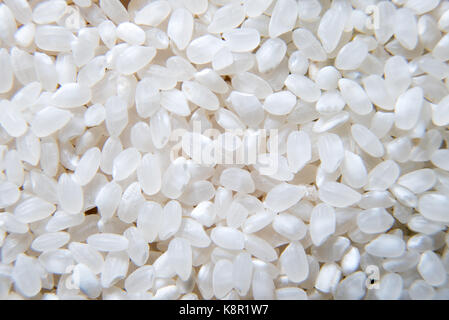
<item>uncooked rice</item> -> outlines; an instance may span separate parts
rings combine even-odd
[[[0,299],[312,299],[449,299],[449,64],[449,0],[130,0],[4,0],[0,7]]]

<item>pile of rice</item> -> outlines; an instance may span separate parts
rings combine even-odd
[[[449,223],[449,1],[443,0],[132,0],[126,5],[117,0],[2,0],[0,12],[0,299],[449,299],[449,260],[447,227]],[[208,159],[204,149],[225,157]]]

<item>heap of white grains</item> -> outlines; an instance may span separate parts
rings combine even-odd
[[[0,299],[449,299],[449,65],[449,0],[132,0],[125,4],[117,0],[3,0],[0,5]]]

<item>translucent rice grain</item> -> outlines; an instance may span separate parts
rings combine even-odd
[[[306,190],[300,186],[283,183],[276,186],[269,191],[265,199],[265,206],[272,210],[276,212],[280,212],[285,210],[298,203],[305,194]]]
[[[25,51],[20,49],[14,46],[10,51],[11,65],[13,69],[15,75],[18,81],[24,85],[30,84],[32,82],[37,81],[37,77],[34,66],[34,57]]]
[[[434,48],[432,53],[434,57],[435,57],[443,61],[445,61],[449,60],[449,36],[445,35],[438,41]]]
[[[140,164],[137,168],[137,176],[143,191],[145,194],[152,195],[156,194],[160,190],[161,186],[161,174],[159,160],[155,155],[149,153],[143,156]]]
[[[220,33],[228,31],[240,25],[243,21],[245,17],[245,13],[243,7],[239,4],[235,4],[231,3],[220,8],[214,13],[212,20],[206,30],[211,33]]]
[[[286,287],[284,288],[276,289],[276,299],[279,300],[307,300],[307,293],[302,289],[294,287]]]
[[[63,173],[60,177],[58,181],[58,200],[61,207],[66,212],[74,214],[78,213],[82,210],[84,201],[83,193],[81,185],[77,182],[73,175]]]
[[[21,193],[17,186],[13,183],[6,181],[4,181],[0,183],[0,208],[4,208],[8,207],[12,205],[18,201]]]
[[[296,104],[296,97],[289,91],[281,91],[272,94],[266,97],[264,104],[264,109],[271,114],[280,116],[281,115],[285,115],[291,112]]]
[[[229,94],[229,99],[233,108],[240,117],[242,121],[252,127],[256,127],[258,125],[262,122],[264,117],[264,113],[261,102],[257,98],[257,97],[251,94],[247,94],[240,92],[236,91],[232,91],[230,95]]]
[[[36,52],[34,55],[35,69],[37,77],[40,81],[44,89],[50,91],[54,91],[56,87],[57,83],[57,73],[55,65],[52,59],[48,55],[41,53]]]
[[[409,289],[409,294],[412,300],[432,300],[435,295],[435,291],[432,286],[431,286],[424,281],[422,280],[417,280],[412,283],[412,284]]]
[[[267,72],[275,68],[280,64],[286,53],[287,47],[284,41],[278,38],[269,39],[262,44],[256,53],[256,58],[258,66],[258,70],[262,73]]]
[[[449,151],[445,149],[440,149],[436,151],[431,155],[431,160],[433,164],[439,168],[440,168],[447,171],[449,170],[449,161],[448,157]]]
[[[104,20],[98,27],[98,29],[99,35],[104,44],[109,48],[111,48],[115,45],[117,36],[116,35],[116,27],[113,22],[112,22],[108,20]]]
[[[96,298],[100,295],[101,291],[101,287],[100,282],[97,278],[88,267],[82,264],[79,264],[74,267],[73,274],[73,282],[76,286],[80,288],[80,290],[90,298]]]
[[[27,47],[32,43],[34,39],[34,35],[36,34],[36,27],[33,23],[29,23],[23,25],[18,29],[14,35],[14,39],[19,46],[23,47]]]
[[[143,78],[137,85],[136,90],[136,108],[139,115],[144,118],[148,118],[156,112],[159,107],[160,97],[160,93],[159,91],[151,80],[147,78]]]
[[[327,10],[322,17],[317,31],[317,34],[321,41],[326,52],[332,52],[337,46],[339,42],[343,32],[345,24],[345,17],[342,6],[338,5]]]
[[[182,87],[182,91],[187,99],[193,103],[207,110],[214,111],[219,108],[219,102],[215,94],[206,87],[194,81],[184,81]],[[183,115],[188,111],[186,110]],[[161,101],[162,104],[162,98]],[[190,109],[189,112],[190,115]]]
[[[165,240],[169,238],[175,234],[179,229],[181,225],[182,219],[182,209],[179,203],[175,200],[171,200],[164,206],[161,225],[158,233],[160,240]]]
[[[54,1],[45,1],[40,3],[34,8],[33,13],[33,19],[35,23],[42,24],[48,24],[56,21],[63,15],[65,11],[67,6],[65,1],[59,0]]]
[[[400,23],[393,23],[394,34],[396,38],[401,44],[405,48],[409,50],[413,50],[416,46],[418,41],[418,30],[416,18],[411,10],[407,8],[401,8],[396,11],[395,16],[395,21],[400,21]]]
[[[83,105],[89,102],[91,98],[91,92],[89,88],[85,86],[75,83],[70,83],[62,86],[52,95],[52,100],[58,107],[65,108],[75,108]]]
[[[215,265],[213,272],[212,280],[213,288],[214,295],[219,299],[223,298],[233,287],[233,275],[232,270],[233,264],[228,260],[223,259],[218,261]]]
[[[319,246],[331,235],[335,232],[336,219],[334,210],[331,206],[324,204],[319,204],[313,209],[310,220],[310,230],[309,230],[312,241],[315,246]]]
[[[113,252],[119,251],[126,250],[128,246],[128,240],[124,237],[116,234],[106,233],[102,233],[100,234],[96,234],[92,235],[87,238],[87,243],[95,249],[100,251]]]
[[[373,240],[365,246],[365,250],[370,254],[377,257],[394,258],[401,256],[405,250],[405,242],[399,237],[394,235],[386,234],[382,234]]]
[[[355,40],[350,42],[341,48],[337,56],[335,61],[335,65],[338,69],[343,70],[352,70],[356,69],[360,66],[367,56],[368,52],[368,48],[366,44],[362,41]]]
[[[249,235],[245,235],[245,249],[251,254],[257,258],[263,260],[261,261],[270,262],[275,260],[278,258],[277,253],[273,247],[269,243],[263,239],[255,235],[251,234]]]
[[[361,87],[361,86],[354,81],[349,79],[341,79],[337,82],[340,89],[342,97],[351,109],[353,111],[361,115],[365,115],[372,111],[372,104],[369,99],[365,92]]]
[[[179,236],[189,241],[192,246],[200,248],[204,248],[210,245],[211,241],[209,237],[204,230],[202,225],[194,220],[187,218],[183,218],[178,233]]]
[[[193,218],[206,227],[210,227],[214,222],[215,218],[215,208],[213,203],[209,201],[202,201],[192,210],[191,217]],[[227,224],[231,226],[229,223]],[[245,214],[248,215],[248,213]]]
[[[365,287],[366,275],[362,272],[355,272],[347,277],[339,283],[335,293],[335,298],[339,300],[358,300],[362,299],[366,291]]]
[[[143,29],[132,23],[128,22],[123,22],[117,26],[116,33],[117,37],[122,40],[130,44],[131,45],[142,45],[145,41],[145,33]]]
[[[37,197],[31,197],[17,205],[14,211],[14,215],[16,219],[23,223],[29,223],[41,220],[46,218],[52,214],[56,210],[54,205],[43,200]]]
[[[368,183],[365,187],[366,190],[379,190],[377,191],[385,190],[390,187],[394,183],[395,183],[400,174],[400,168],[394,161],[390,160],[385,161],[380,163],[375,167],[371,170],[368,176]]]
[[[98,251],[88,244],[84,243],[75,242],[71,242],[68,246],[69,249],[72,254],[73,258],[79,263],[81,263],[89,267],[89,268],[94,274],[98,274],[103,270],[104,260],[102,255]]]
[[[267,82],[263,79],[254,74],[247,72],[243,72],[238,74],[232,78],[232,85],[235,89],[235,90],[254,95],[260,99],[264,99],[269,95],[273,93],[273,90]]]
[[[244,193],[250,193],[254,192],[254,183],[248,171],[236,168],[228,168],[222,172],[220,179],[220,183],[225,187],[231,190]]]
[[[320,114],[325,115],[332,115],[342,111],[345,105],[345,102],[338,91],[332,90],[322,94],[316,104],[316,109]]]
[[[426,218],[433,221],[447,223],[449,220],[449,216],[446,209],[449,202],[449,197],[442,194],[436,193],[430,193],[422,195],[419,199],[418,209],[421,214]]]
[[[47,271],[56,274],[63,274],[67,272],[74,263],[71,252],[66,249],[58,249],[54,250],[46,251],[39,256],[39,260]]]
[[[324,202],[332,206],[340,208],[348,206],[356,203],[361,200],[361,195],[357,192],[344,184],[336,182],[325,182],[320,188],[318,192],[320,199]]]
[[[220,94],[224,93],[228,91],[228,86],[224,80],[213,70],[209,68],[205,68],[200,71],[196,73],[195,74],[194,76],[196,81],[197,81],[201,84],[207,87],[214,92]]]
[[[144,25],[153,26],[157,26],[163,22],[167,17],[170,13],[171,9],[170,5],[167,1],[161,0],[163,1],[155,1],[148,4],[143,7],[138,11],[137,11],[135,15],[134,20],[137,24]]]
[[[117,212],[117,215],[120,220],[126,223],[130,223],[135,221],[138,217],[139,209],[144,203],[145,199],[142,194],[140,186],[138,182],[133,182],[127,187],[123,193]]]
[[[377,298],[381,300],[395,300],[399,299],[403,286],[403,281],[402,277],[398,274],[394,273],[388,273],[383,276],[382,277],[379,285],[379,289],[376,293]]]
[[[224,47],[218,51],[214,56],[212,60],[212,68],[217,71],[220,71],[229,67],[233,64],[234,58],[232,53],[228,48]]]
[[[211,233],[211,238],[214,243],[223,248],[233,250],[241,250],[244,246],[244,237],[242,233],[235,228],[227,227],[215,227]]]
[[[291,282],[301,282],[307,278],[309,273],[309,266],[306,254],[302,245],[298,242],[293,242],[284,250],[280,257],[281,266],[285,272]]]
[[[140,70],[150,63],[156,54],[156,50],[154,47],[150,47],[134,45],[125,49],[117,58],[116,64],[117,70],[121,73],[125,75],[129,75],[136,72]]]
[[[327,293],[331,292],[336,289],[337,285],[341,278],[341,272],[336,264],[331,263],[329,264],[324,264],[321,268],[315,282],[315,287],[323,293]]]
[[[419,169],[403,175],[399,179],[397,183],[407,188],[414,193],[419,194],[424,192],[432,188],[436,182],[436,177],[434,171],[430,169]]]
[[[432,105],[432,121],[435,125],[440,126],[445,126],[449,124],[448,109],[449,111],[449,98],[445,97],[440,101],[438,105]]]
[[[389,93],[387,87],[386,82],[380,76],[376,75],[371,75],[365,78],[364,78],[362,82],[368,96],[372,103],[376,105],[385,110],[394,110],[394,103],[393,99]]]
[[[69,241],[70,237],[69,233],[65,232],[56,232],[52,233],[48,233],[41,235],[34,239],[31,245],[31,249],[35,251],[48,251],[57,249],[65,245]]]
[[[4,241],[2,245],[2,250],[1,257],[3,263],[8,264],[14,262],[23,253],[28,250],[30,245],[32,241],[32,237],[30,233],[18,234],[13,233],[7,236]]]
[[[106,115],[106,112],[104,106],[100,104],[96,104],[91,106],[85,111],[84,116],[84,122],[86,126],[92,127],[100,125],[104,120]]]
[[[385,209],[381,208],[372,208],[374,209],[363,210],[357,217],[357,224],[361,231],[369,234],[376,233],[381,233],[386,231],[394,224],[394,219]]]
[[[126,251],[120,251],[116,252],[112,252],[108,253],[105,260],[103,272],[101,273],[101,277],[100,279],[102,288],[106,288],[110,287],[119,281],[125,278],[128,271],[129,265],[129,259],[127,255]]]
[[[24,24],[30,22],[32,18],[32,10],[29,4],[26,0],[5,0],[4,2],[9,8],[13,14],[16,20]]]
[[[13,137],[19,137],[23,135],[26,131],[28,127],[27,124],[20,111],[16,110],[12,104],[7,100],[2,100],[0,103],[0,108],[1,112],[0,117],[0,123],[9,135]]]
[[[289,70],[291,73],[295,73],[303,75],[306,73],[309,66],[309,62],[307,58],[299,51],[294,51],[290,56],[288,62],[288,66]]]
[[[306,77],[296,74],[290,74],[285,81],[286,87],[291,91],[298,97],[308,102],[314,102],[318,100],[321,94],[321,92],[317,85],[313,81]]]
[[[4,93],[9,91],[12,87],[13,83],[13,71],[11,63],[10,57],[6,49],[2,48],[0,50],[0,67],[3,71],[3,73],[0,82],[0,93]]]
[[[180,238],[175,238],[170,241],[167,250],[168,258],[174,267],[175,271],[182,280],[186,281],[189,277],[191,273],[192,269],[192,253],[190,245],[188,241],[184,239]]]
[[[255,300],[274,300],[274,291],[275,287],[273,281],[271,277],[268,273],[263,270],[256,270],[253,275],[252,284],[252,293]]]
[[[84,214],[68,214],[62,211],[57,211],[53,215],[48,222],[46,226],[46,231],[51,232],[61,231],[70,227],[76,226],[81,224],[83,223],[85,218]]]
[[[292,35],[293,41],[295,45],[298,49],[300,53],[302,53],[305,57],[314,61],[325,61],[327,57],[326,53],[323,48],[320,42],[312,32],[307,29],[303,28],[299,28],[294,30]]]
[[[152,288],[154,280],[154,268],[151,266],[144,266],[139,268],[133,272],[126,278],[125,283],[125,289],[129,292],[137,293],[140,292],[144,292]]]
[[[114,96],[109,98],[106,102],[105,107],[106,114],[105,119],[106,123],[106,127],[111,136],[119,136],[124,129],[128,123],[128,114],[127,110],[126,103],[122,97]]]
[[[24,254],[20,254],[15,262],[13,270],[11,275],[18,290],[20,292],[26,297],[32,297],[38,294],[41,289],[41,280],[39,270],[36,262],[34,258],[29,257]]]
[[[233,52],[246,52],[251,51],[259,45],[260,41],[260,36],[259,32],[255,29],[251,28],[241,28],[237,29],[234,29],[231,31],[223,33],[223,37],[225,41],[226,46]]]
[[[108,174],[112,174],[113,162],[114,158],[119,154],[120,154],[123,149],[123,147],[119,139],[114,137],[109,137],[106,141],[103,146],[102,151],[102,156],[100,164],[100,167],[102,171]]]
[[[423,92],[421,88],[417,87],[407,91],[398,98],[395,108],[395,124],[397,128],[404,130],[409,130],[414,127],[418,120],[421,110],[423,102]]]
[[[207,10],[208,6],[208,1],[206,0],[188,0],[184,2],[184,6],[193,14],[198,14],[198,15],[202,14]]]
[[[297,3],[291,0],[281,0],[276,2],[271,17],[269,25],[269,35],[271,38],[275,38],[283,34],[292,30],[296,22],[298,12],[298,8]]]
[[[427,251],[422,254],[419,262],[417,268],[419,273],[428,284],[432,286],[440,286],[446,281],[447,277],[447,272],[446,272],[439,256],[432,251]]]
[[[47,25],[44,25],[36,27],[35,40],[37,47],[43,50],[59,52],[65,52],[71,50],[71,41],[75,40],[75,36],[67,29],[63,27],[59,26]]]
[[[382,157],[384,154],[384,147],[376,136],[367,128],[360,124],[354,124],[351,128],[351,132],[354,140],[362,149],[370,155],[374,157]]]
[[[123,234],[128,240],[128,247],[127,251],[129,256],[131,260],[135,265],[140,266],[144,265],[147,261],[149,257],[149,250],[148,245],[143,236],[142,232],[135,227],[131,227],[126,230]]]
[[[336,171],[340,165],[343,159],[344,155],[344,149],[340,138],[335,134],[329,133],[325,133],[318,138],[318,150],[320,157],[322,167],[326,172],[330,173]]]
[[[357,189],[363,186],[367,183],[367,173],[365,165],[361,157],[349,151],[345,151],[345,156],[341,168],[343,177],[345,182],[350,186]]]
[[[311,143],[309,135],[303,131],[294,131],[289,134],[287,141],[287,157],[290,169],[296,173],[302,169],[312,158],[312,154]]]
[[[171,125],[171,120],[167,112],[163,109],[159,109],[150,119],[150,125],[151,137],[154,145],[157,149],[161,149],[168,143],[172,128]]]
[[[182,116],[186,116],[190,115],[190,110],[186,99],[183,93],[176,89],[171,89],[173,90],[165,91],[161,92],[161,97],[160,101],[161,105],[171,112],[178,115]]]
[[[26,134],[16,139],[16,145],[18,153],[20,160],[34,166],[37,165],[40,159],[41,151],[39,138],[34,135],[30,130]]]
[[[340,73],[335,67],[331,66],[327,66],[322,68],[317,72],[315,81],[320,88],[320,89],[327,90],[332,90],[337,88],[338,81],[342,78]],[[303,74],[304,74],[306,70],[305,69]]]
[[[167,34],[170,39],[175,43],[178,49],[183,50],[186,48],[189,43],[192,36],[193,30],[193,18],[190,12],[183,8],[178,8],[172,12],[168,25],[167,30]]]
[[[160,227],[163,211],[162,207],[157,203],[152,201],[147,201],[142,204],[138,210],[137,223],[137,227],[142,233],[144,237],[147,242],[153,242],[157,235]]]
[[[185,189],[183,195],[178,199],[183,203],[187,205],[196,205],[203,201],[207,201],[213,198],[215,191],[214,187],[211,182],[205,180],[201,180],[192,183]]]
[[[122,3],[118,0],[101,0],[99,1],[100,7],[104,12],[114,23],[119,24],[119,23],[128,21],[129,17],[127,10],[125,8]]]
[[[220,39],[211,35],[207,34],[197,38],[191,41],[186,50],[186,54],[188,59],[193,63],[198,64],[203,64],[211,62],[216,53],[221,49],[224,45]]]

